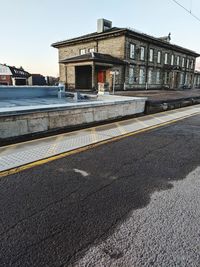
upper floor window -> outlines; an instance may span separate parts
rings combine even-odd
[[[180,61],[180,56],[177,56],[177,64],[179,67]]]
[[[195,68],[194,67],[194,61],[192,59],[191,64],[191,69]]]
[[[171,65],[175,64],[174,63],[174,55],[172,55],[171,58]]]
[[[152,49],[150,49],[149,54],[149,61],[152,62],[153,62],[153,58],[154,50]]]
[[[189,59],[187,59],[186,67],[189,68]]]
[[[86,54],[86,49],[80,49],[79,52],[80,55]]]
[[[158,51],[157,63],[160,64],[161,62],[161,51]]]
[[[89,48],[88,52],[90,53],[95,52],[95,48]]]
[[[133,59],[135,58],[135,45],[134,44],[130,44],[130,58]]]
[[[145,47],[141,46],[140,55],[140,60],[144,60],[145,56]]]
[[[183,58],[182,61],[182,67],[185,67],[185,58]]]
[[[164,64],[168,64],[168,53],[165,53],[165,57]]]

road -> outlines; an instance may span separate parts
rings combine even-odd
[[[32,168],[15,174],[0,178],[0,266],[38,266],[64,266],[129,266],[167,266],[200,266],[200,193],[200,114],[176,123],[126,138]]]

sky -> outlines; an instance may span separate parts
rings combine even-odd
[[[44,75],[55,76],[59,76],[58,65],[58,53],[57,49],[51,47],[51,43],[71,38],[96,31],[96,22],[98,18],[103,18],[113,21],[113,26],[120,27],[130,27],[151,35],[156,37],[165,36],[170,32],[172,38],[171,42],[185,47],[200,53],[200,22],[171,0],[72,0],[0,0],[0,19],[1,23],[0,46],[0,63],[18,67],[22,66],[23,68],[31,73],[39,73]],[[181,4],[192,11],[196,16],[200,18],[200,0],[176,0]]]

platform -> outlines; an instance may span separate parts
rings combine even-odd
[[[34,162],[67,152],[94,145],[103,142],[107,142],[114,139],[123,137],[149,129],[155,128],[200,113],[200,105],[193,106],[187,107],[176,110],[169,111],[127,120],[125,120],[100,126],[90,128],[69,133],[66,133],[58,135],[37,140],[30,141],[13,145],[2,147],[0,149],[0,176],[2,176],[4,171]]]

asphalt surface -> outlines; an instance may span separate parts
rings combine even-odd
[[[106,266],[171,266],[200,266],[200,150],[200,114],[172,125],[133,136],[46,164],[9,176],[0,179],[0,266],[38,266]]]

